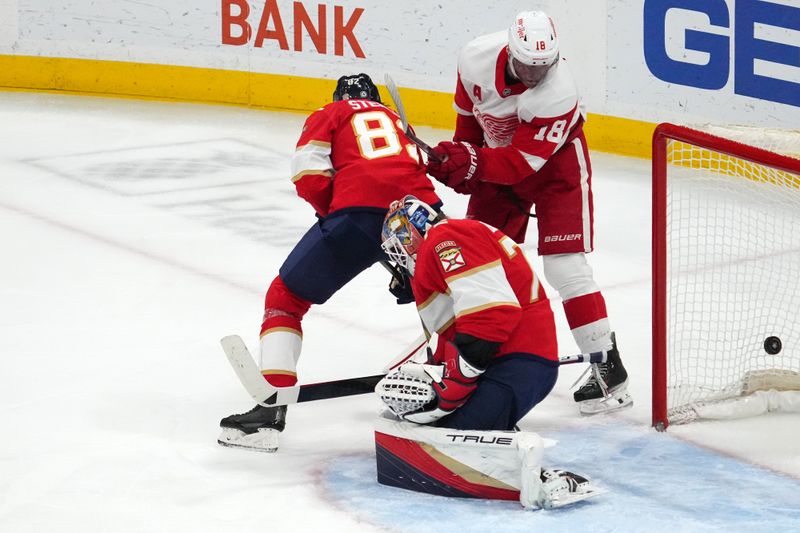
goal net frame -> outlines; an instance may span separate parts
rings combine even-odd
[[[652,425],[659,430],[665,430],[670,424],[668,417],[668,345],[668,271],[668,230],[667,226],[668,216],[668,170],[672,165],[669,161],[669,140],[684,143],[698,149],[719,153],[726,157],[736,158],[791,174],[800,175],[800,160],[693,129],[668,123],[661,123],[654,130],[652,145]]]

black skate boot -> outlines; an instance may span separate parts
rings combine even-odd
[[[278,434],[284,430],[287,410],[287,406],[267,407],[258,405],[246,413],[231,415],[222,419],[220,425],[222,432],[217,442],[224,446],[242,448],[266,452],[275,452],[278,448]]]
[[[612,346],[607,355],[607,361],[603,363],[596,363],[591,365],[591,374],[584,384],[573,394],[574,400],[580,404],[580,412],[585,415],[598,414],[632,406],[633,401],[627,390],[628,376],[620,357],[615,338],[615,332],[611,333]]]

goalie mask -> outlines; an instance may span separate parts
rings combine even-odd
[[[333,101],[353,99],[366,99],[381,103],[381,101],[378,89],[367,74],[362,73],[355,75],[343,76],[338,79],[337,86],[333,94]]]
[[[508,45],[510,72],[529,88],[533,88],[543,80],[549,70],[557,63],[559,56],[559,43],[552,19],[542,11],[531,11],[518,14],[509,30],[509,41]]]
[[[425,233],[436,221],[437,213],[433,208],[410,194],[401,200],[392,202],[383,223],[382,234],[382,248],[392,261],[406,270],[412,276],[414,275],[415,261],[417,252],[423,241]]]

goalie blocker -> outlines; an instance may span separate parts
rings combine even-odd
[[[387,411],[377,419],[375,426],[377,473],[378,482],[385,485],[441,496],[519,501],[523,507],[530,509],[549,509],[561,507],[599,495],[605,491],[591,484],[585,477],[569,472],[553,469],[542,469],[541,462],[545,447],[554,444],[531,432],[495,431],[464,431],[426,426],[398,420]]]

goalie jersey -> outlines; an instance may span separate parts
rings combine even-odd
[[[292,179],[300,196],[311,204],[320,216],[326,216],[333,212],[347,208],[373,208],[385,212],[392,200],[411,193],[430,205],[440,202],[429,179],[419,161],[416,148],[406,137],[401,128],[398,115],[383,104],[368,100],[352,99],[333,102],[314,112],[306,120],[291,163]]]
[[[427,330],[438,333],[444,340],[453,340],[457,332],[503,344],[495,357],[513,353],[529,353],[554,361],[558,361],[558,350],[552,310],[544,289],[520,248],[513,240],[494,228],[475,220],[452,219],[441,222],[429,229],[418,251],[412,286],[420,316]]]

